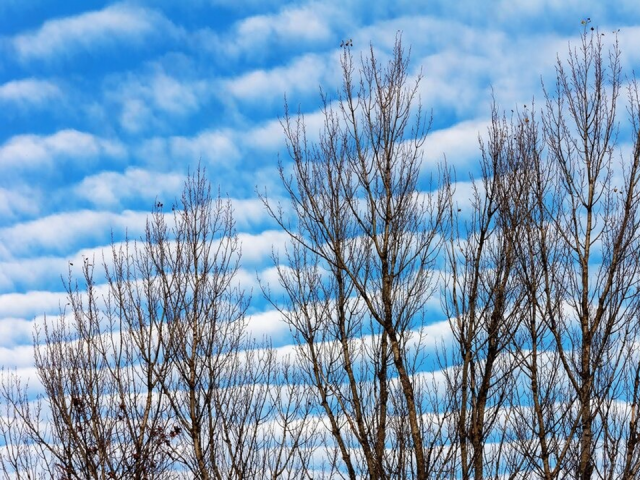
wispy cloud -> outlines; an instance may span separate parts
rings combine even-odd
[[[281,247],[289,243],[290,239],[288,235],[281,230],[266,230],[258,234],[240,233],[239,238],[243,246],[242,252],[243,265],[247,266],[272,265],[272,262],[270,258],[275,246]],[[263,216],[268,215],[264,206],[262,205],[261,212]]]
[[[0,219],[10,221],[21,216],[30,216],[38,213],[37,202],[34,201],[39,193],[28,187],[21,187],[12,189],[0,187]]]
[[[0,295],[0,311],[6,316],[11,317],[32,318],[37,315],[41,315],[43,312],[54,313],[59,312],[59,307],[64,304],[66,297],[66,293],[62,292],[40,291],[33,291],[25,293],[13,293]]]
[[[123,172],[102,172],[85,178],[74,189],[75,194],[87,200],[96,206],[103,208],[120,206],[124,202],[133,199],[153,200],[157,197],[168,201],[172,198],[178,196],[183,185],[185,175],[176,173],[164,173],[136,168],[131,168]]]
[[[259,342],[266,338],[273,342],[273,346],[281,346],[285,344],[284,340],[288,340],[289,327],[285,322],[281,313],[275,310],[272,310],[249,316],[247,319],[248,324],[247,327],[248,333],[251,338]]]
[[[0,345],[5,346],[24,344],[29,344],[31,347],[33,326],[31,319],[26,319],[9,317],[0,319]],[[32,357],[33,352],[31,348],[30,357]]]
[[[34,364],[33,349],[33,345],[23,345],[19,346],[16,346],[9,348],[0,347],[0,364],[6,368],[29,367]]]
[[[37,30],[15,36],[12,40],[12,44],[21,60],[44,59],[60,54],[67,55],[82,50],[91,51],[94,47],[108,45],[123,40],[140,42],[147,36],[155,31],[160,23],[166,27],[168,22],[163,16],[151,10],[124,4],[115,4],[98,11],[92,11],[73,16],[48,20]]]
[[[486,136],[489,119],[479,119],[470,121],[461,122],[451,127],[434,131],[427,135],[422,150],[424,154],[423,169],[427,172],[433,172],[446,155],[448,166],[457,167],[462,175],[467,171],[472,163],[480,156],[479,143],[479,136]],[[459,179],[465,181],[466,177]]]
[[[64,255],[74,254],[80,247],[85,247],[109,244],[112,230],[116,237],[122,237],[124,232],[128,231],[135,238],[140,235],[143,230],[148,213],[127,210],[121,213],[114,213],[103,211],[82,210],[51,215],[27,222],[20,223],[0,230],[0,260],[4,259],[8,261],[18,258],[32,255],[36,252],[41,255],[51,254]]]
[[[192,33],[192,42],[199,48],[203,48],[219,56],[224,54],[225,58],[262,60],[273,58],[282,53],[315,47],[334,40],[336,35],[334,28],[336,23],[341,24],[348,19],[343,5],[332,5],[328,2],[293,7],[286,6],[274,13],[259,14],[247,17],[235,23],[230,30],[222,33],[211,29],[203,29]]]
[[[68,265],[68,261],[62,257],[56,257],[48,256],[46,257],[38,257],[9,261],[0,261],[0,292],[18,292],[28,288],[33,288],[36,286],[41,289],[50,288],[53,284],[57,287],[61,286],[60,280],[60,276],[66,269]]]
[[[308,6],[293,8],[286,8],[276,14],[264,15],[259,15],[247,18],[238,24],[237,31],[245,47],[252,45],[257,46],[260,42],[274,38],[278,40],[285,40],[294,39],[298,41],[306,41],[310,40],[317,41],[329,38],[332,32],[327,16],[331,12],[319,5]]]
[[[159,162],[164,168],[168,168],[178,160],[184,165],[196,165],[201,159],[207,164],[215,165],[221,169],[233,169],[240,157],[240,151],[235,142],[234,132],[230,130],[204,130],[192,136],[155,137],[145,141],[137,151],[137,155],[151,164],[158,166]]]
[[[126,156],[126,150],[120,142],[101,138],[91,134],[69,129],[59,131],[49,136],[31,135],[18,135],[11,138],[0,146],[0,170],[10,169],[23,169],[49,167],[55,159],[60,158],[82,159],[95,158],[99,156],[116,157],[122,157]]]
[[[113,101],[120,111],[119,118],[121,126],[130,133],[140,133],[155,129],[163,125],[162,119],[166,118],[165,124],[176,117],[183,117],[198,111],[205,102],[213,96],[212,82],[195,78],[179,78],[165,72],[162,66],[152,66],[152,73],[139,73],[130,72],[123,77],[117,76],[109,81],[105,96],[108,100]]]
[[[338,54],[321,55],[309,54],[297,58],[289,65],[268,70],[261,69],[250,72],[227,82],[226,88],[229,93],[242,102],[273,105],[274,101],[281,105],[285,93],[293,95],[307,94],[311,93],[317,96],[320,84],[326,89],[330,89],[337,84],[338,74],[334,69],[328,68],[329,64],[333,65],[337,64]]]
[[[21,107],[28,106],[39,106],[44,104],[53,99],[62,95],[60,88],[54,83],[50,81],[33,78],[26,78],[28,79],[14,80],[0,85],[0,103],[8,103],[17,105]]]

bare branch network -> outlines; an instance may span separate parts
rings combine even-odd
[[[266,210],[291,240],[273,259],[279,277],[277,290],[262,282],[262,292],[288,324],[297,348],[288,356],[249,335],[247,318],[250,296],[238,286],[241,251],[230,203],[211,194],[211,186],[200,168],[189,176],[181,199],[167,215],[159,202],[149,218],[144,239],[114,245],[102,261],[107,284],[95,284],[93,260],[84,262],[81,279],[66,278],[68,303],[59,319],[47,320],[34,334],[35,364],[43,392],[35,396],[14,372],[5,372],[0,385],[1,470],[5,478],[110,479],[255,479],[259,478],[438,479],[636,479],[640,477],[640,363],[638,335],[640,318],[640,93],[635,79],[623,84],[618,41],[605,48],[601,34],[585,25],[583,35],[564,61],[558,59],[556,84],[545,87],[542,109],[533,105],[505,116],[493,102],[490,126],[480,140],[478,174],[465,208],[454,203],[455,172],[444,163],[425,175],[422,160],[430,123],[417,98],[420,79],[410,76],[409,59],[398,36],[391,59],[382,65],[372,50],[358,62],[351,56],[352,41],[344,41],[341,60],[343,84],[335,99],[323,93],[323,128],[317,141],[308,139],[304,116],[286,111],[282,123],[290,162],[280,164],[280,177],[288,197],[281,204],[261,194]],[[428,305],[438,298],[449,321],[450,340],[433,347],[424,332],[431,322]],[[620,116],[617,107],[626,94],[628,111]]]

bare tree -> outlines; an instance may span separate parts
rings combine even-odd
[[[36,330],[34,337],[35,366],[44,392],[35,399],[29,398],[27,388],[22,389],[16,377],[3,383],[3,395],[11,423],[2,431],[6,439],[19,424],[23,436],[14,448],[23,449],[29,446],[38,454],[40,467],[52,478],[147,478],[160,475],[169,465],[167,452],[170,445],[161,435],[168,427],[169,418],[161,393],[157,392],[157,378],[153,370],[160,357],[157,353],[146,361],[141,361],[135,343],[136,337],[123,327],[122,320],[105,313],[100,306],[100,295],[93,281],[93,265],[86,257],[82,267],[86,288],[83,292],[69,279],[66,283],[69,303],[58,320],[45,320],[44,326]],[[29,478],[22,465],[3,457],[5,472],[10,465],[19,477]]]
[[[638,91],[635,82],[630,82],[628,99],[630,123],[621,130],[630,138],[630,148],[617,159],[619,126],[617,107],[622,86],[619,49],[616,38],[607,56],[602,35],[597,29],[585,30],[577,47],[570,50],[566,64],[558,59],[556,87],[553,93],[545,90],[546,104],[542,117],[542,130],[546,143],[546,155],[536,155],[530,169],[529,215],[522,221],[527,225],[520,237],[521,277],[527,291],[528,312],[525,320],[528,350],[523,357],[523,372],[529,380],[530,390],[525,396],[529,407],[518,423],[522,451],[527,453],[528,467],[544,478],[636,478],[638,465],[637,432],[637,385],[635,381],[638,359],[635,346],[637,341],[640,252],[638,211],[640,170],[640,143],[638,135]]]
[[[428,395],[429,383],[417,374],[424,354],[420,328],[425,304],[434,291],[434,271],[447,199],[446,189],[427,193],[418,191],[423,141],[430,125],[416,101],[418,81],[409,79],[408,60],[398,37],[389,64],[380,66],[372,49],[357,70],[348,48],[341,58],[343,86],[335,106],[324,93],[324,126],[317,143],[309,144],[303,116],[293,120],[287,111],[283,125],[293,166],[292,178],[280,166],[281,180],[291,199],[292,223],[281,209],[263,198],[268,210],[292,240],[284,263],[275,257],[286,299],[279,306],[301,347],[300,364],[316,391],[316,400],[326,418],[339,465],[333,465],[349,478],[426,478],[437,470],[447,452],[442,446],[443,423],[426,422],[427,413],[446,411],[439,397]]]
[[[203,170],[188,177],[181,200],[167,216],[158,202],[141,241],[113,246],[110,258],[104,261],[106,285],[95,285],[92,260],[84,259],[82,291],[69,275],[67,285],[68,303],[59,320],[49,320],[35,333],[35,365],[45,393],[33,401],[16,377],[4,379],[2,394],[8,414],[0,429],[9,447],[2,459],[5,473],[28,479],[36,471],[50,478],[201,478],[292,478],[308,464],[311,450],[303,452],[300,436],[308,410],[305,385],[268,344],[252,341],[247,334],[246,309],[249,301],[236,281],[240,250],[229,202],[212,196]],[[31,468],[30,457],[22,457],[25,450],[33,451],[39,466]]]
[[[526,198],[528,175],[521,173],[527,170],[529,114],[522,122],[508,121],[500,116],[494,103],[487,141],[481,140],[480,180],[473,180],[473,199],[465,209],[450,207],[451,231],[447,250],[448,266],[443,284],[443,307],[448,316],[455,341],[453,346],[442,350],[441,358],[448,388],[455,401],[453,414],[456,420],[456,445],[461,479],[482,479],[489,473],[497,478],[507,468],[518,471],[520,462],[512,458],[505,445],[511,396],[515,383],[514,372],[516,364],[513,354],[524,308],[524,296],[518,276],[517,241],[522,232],[521,219],[526,216],[528,206]]]

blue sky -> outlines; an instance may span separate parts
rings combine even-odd
[[[304,111],[312,131],[319,129],[319,85],[330,93],[339,86],[340,40],[352,37],[355,55],[372,45],[382,58],[389,53],[398,30],[406,46],[412,46],[412,73],[424,72],[420,90],[423,106],[433,110],[434,127],[426,142],[424,164],[427,171],[445,156],[463,180],[474,169],[478,155],[477,137],[486,131],[492,87],[498,103],[507,110],[541,98],[540,78],[552,81],[556,56],[565,57],[568,43],[577,39],[587,16],[606,35],[618,28],[624,72],[640,67],[640,3],[636,0],[603,1],[551,0],[453,1],[449,0],[377,2],[359,0],[284,2],[265,0],[159,0],[111,2],[92,1],[0,0],[0,304],[0,364],[28,368],[31,363],[31,323],[38,316],[57,313],[63,295],[60,277],[72,262],[86,254],[98,256],[112,235],[120,241],[126,230],[136,239],[156,197],[168,203],[180,193],[186,172],[201,160],[213,184],[232,199],[243,244],[243,268],[240,277],[246,287],[254,289],[252,329],[273,335],[280,344],[288,342],[286,331],[259,296],[255,274],[274,279],[269,255],[272,245],[282,243],[283,235],[268,218],[254,190],[267,188],[273,198],[281,192],[276,171],[279,152],[286,156],[280,122],[285,92],[291,105]]]

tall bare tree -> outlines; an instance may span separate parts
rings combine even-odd
[[[445,410],[426,390],[429,384],[417,375],[423,347],[420,331],[425,304],[434,291],[434,272],[447,200],[446,189],[425,193],[418,190],[423,141],[430,124],[417,101],[418,78],[410,80],[407,56],[398,37],[388,64],[381,67],[373,51],[357,65],[346,47],[341,58],[343,86],[334,105],[324,93],[324,126],[317,143],[309,143],[303,116],[294,119],[287,113],[282,123],[294,168],[291,178],[281,165],[281,178],[291,201],[292,220],[265,198],[265,206],[292,240],[285,263],[276,258],[281,283],[286,293],[285,302],[279,306],[299,342],[301,367],[316,390],[317,402],[326,417],[340,467],[348,478],[428,478],[442,463],[447,451],[442,447],[442,424],[427,422],[425,413]]]
[[[522,232],[521,220],[525,218],[529,207],[526,198],[528,176],[521,173],[526,170],[530,144],[527,137],[530,113],[518,122],[501,118],[495,103],[486,140],[481,139],[480,179],[472,181],[473,196],[469,205],[459,208],[450,207],[451,229],[447,251],[447,268],[443,284],[443,307],[450,321],[455,344],[442,350],[441,362],[450,394],[455,400],[453,415],[457,424],[455,445],[457,456],[455,468],[463,479],[482,479],[488,474],[498,476],[508,468],[518,470],[520,462],[510,457],[506,444],[508,424],[505,420],[515,382],[516,363],[513,354],[524,308],[524,296],[518,276],[517,241]]]
[[[558,60],[555,91],[545,90],[546,105],[542,115],[542,132],[546,141],[546,155],[537,155],[528,172],[531,177],[529,199],[530,213],[523,221],[526,226],[520,238],[521,277],[527,292],[528,313],[525,319],[528,349],[523,357],[523,372],[529,380],[530,390],[524,395],[528,411],[517,423],[530,468],[544,478],[636,478],[638,470],[637,383],[638,357],[636,353],[639,297],[640,239],[638,204],[640,200],[640,139],[638,135],[638,90],[635,82],[630,82],[627,97],[630,122],[621,128],[617,110],[623,85],[620,64],[620,51],[616,38],[608,52],[604,46],[604,36],[596,29],[585,30],[577,46],[570,49],[567,61]],[[618,137],[621,130],[628,140],[619,150]]]

